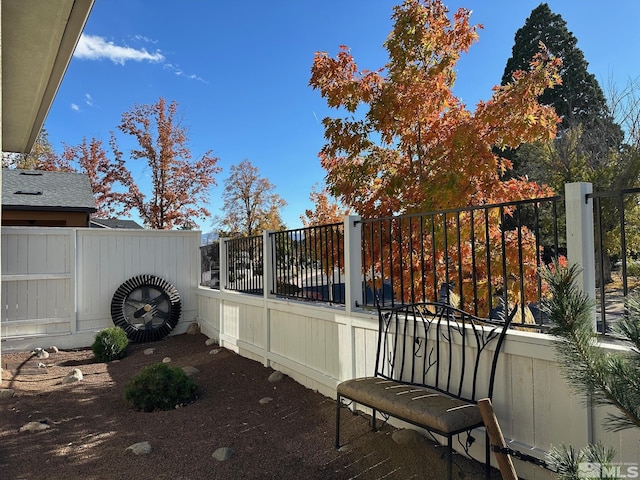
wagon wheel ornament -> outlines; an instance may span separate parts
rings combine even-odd
[[[130,341],[138,343],[156,341],[165,337],[171,332],[178,322],[181,312],[181,302],[179,293],[175,287],[163,279],[153,275],[144,274],[133,277],[123,283],[114,293],[111,304],[111,314],[114,324],[125,331]]]

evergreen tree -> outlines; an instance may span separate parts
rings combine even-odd
[[[507,61],[502,79],[502,85],[509,83],[515,71],[529,69],[530,62],[539,51],[542,43],[550,54],[562,60],[560,72],[562,84],[545,90],[539,99],[540,103],[553,106],[562,120],[560,139],[564,130],[580,127],[582,131],[581,140],[581,148],[586,154],[589,160],[595,166],[606,157],[611,149],[618,149],[623,139],[622,129],[614,121],[607,105],[606,98],[595,76],[588,72],[588,64],[583,53],[577,46],[577,39],[568,29],[565,21],[561,15],[553,13],[545,2],[541,4],[533,10],[523,26],[516,32],[512,55]]]
[[[614,332],[627,349],[605,350],[592,326],[595,304],[577,285],[576,278],[580,272],[576,265],[564,266],[556,261],[552,266],[541,270],[540,275],[549,288],[548,295],[542,300],[541,309],[547,314],[552,326],[549,333],[556,337],[555,347],[558,355],[561,373],[572,389],[586,403],[588,399],[596,406],[612,406],[615,410],[607,415],[603,423],[607,430],[614,431],[640,427],[640,298],[631,296],[626,299],[626,313],[614,327]]]
[[[561,70],[562,84],[546,90],[540,98],[540,103],[553,105],[566,127],[580,123],[588,126],[594,119],[610,117],[604,94],[595,76],[587,71],[588,65],[583,53],[577,46],[577,39],[568,29],[565,20],[558,14],[554,14],[546,3],[542,3],[533,10],[523,26],[516,32],[512,55],[507,62],[502,79],[502,86],[511,81],[513,73],[518,70],[528,70],[531,61],[539,50],[541,41],[550,54],[561,59],[563,63]]]

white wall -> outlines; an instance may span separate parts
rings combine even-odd
[[[139,274],[151,274],[161,277],[176,287],[181,296],[182,316],[174,332],[182,333],[197,316],[196,293],[200,271],[199,256],[200,231],[173,231],[2,227],[2,298],[1,338],[4,351],[22,350],[53,345],[63,348],[89,346],[99,330],[113,325],[110,312],[111,299],[116,289],[126,280]]]

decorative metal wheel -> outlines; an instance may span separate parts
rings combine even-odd
[[[125,331],[130,341],[138,343],[157,341],[167,336],[177,324],[181,313],[181,302],[179,293],[175,287],[163,279],[153,275],[144,274],[133,277],[123,283],[114,293],[111,304],[111,314],[114,324]]]

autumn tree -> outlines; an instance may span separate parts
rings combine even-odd
[[[37,136],[30,152],[23,154],[3,152],[2,167],[29,170],[62,171],[73,171],[73,169],[63,158],[56,154],[48,138],[48,133],[45,128],[42,128]]]
[[[306,209],[304,214],[300,218],[305,227],[337,223],[343,221],[345,215],[349,215],[350,211],[349,208],[341,207],[337,201],[333,200],[326,188],[322,188],[319,192],[314,185],[309,197],[314,206],[314,209]]]
[[[281,230],[285,228],[280,216],[280,209],[286,206],[286,201],[274,193],[275,187],[269,180],[260,176],[258,168],[251,164],[250,160],[246,159],[237,165],[233,165],[229,176],[225,181],[223,196],[224,202],[223,206],[224,218],[217,220],[225,236],[242,237],[258,235],[264,230]]]
[[[87,174],[96,202],[97,212],[93,215],[98,218],[113,218],[128,213],[128,203],[129,192],[124,190],[123,186],[132,182],[130,173],[125,166],[121,156],[114,161],[109,158],[102,145],[102,141],[95,138],[87,141],[86,136],[78,146],[65,145],[62,157],[68,165],[77,165],[79,171]],[[115,139],[112,135],[111,144],[115,146]]]
[[[313,185],[309,198],[314,205],[314,209],[306,209],[304,214],[300,218],[305,228],[304,238],[300,240],[306,244],[299,250],[310,253],[307,263],[314,262],[327,272],[333,272],[336,267],[344,270],[344,229],[342,224],[345,216],[350,214],[350,210],[343,206],[331,196],[327,189],[323,188],[319,191]]]
[[[208,188],[216,184],[214,177],[221,169],[217,165],[218,159],[209,151],[197,160],[193,160],[188,144],[186,129],[179,124],[177,101],[167,103],[164,98],[160,98],[157,103],[150,105],[136,105],[129,111],[124,113],[118,130],[135,138],[139,146],[130,151],[130,159],[135,160],[145,160],[148,166],[151,178],[151,194],[145,195],[139,188],[130,174],[122,177],[123,185],[129,190],[126,207],[138,211],[143,222],[147,227],[154,229],[170,229],[176,227],[193,226],[195,218],[205,219],[210,213],[203,205],[208,199]],[[113,142],[115,160],[120,166],[125,164],[123,154]]]
[[[392,31],[384,44],[389,56],[385,67],[375,70],[359,70],[348,48],[343,45],[334,59],[324,52],[316,53],[311,72],[310,85],[321,93],[330,107],[340,109],[346,116],[323,119],[327,142],[319,154],[330,193],[362,216],[379,217],[432,211],[454,207],[488,204],[549,195],[552,190],[521,178],[502,179],[502,175],[512,164],[493,149],[515,148],[522,143],[554,138],[558,119],[552,107],[540,105],[537,100],[544,90],[561,82],[558,71],[561,62],[542,49],[525,70],[514,72],[512,83],[494,87],[492,99],[476,106],[473,113],[452,93],[458,59],[477,39],[479,26],[470,26],[470,11],[460,8],[450,19],[447,9],[440,0],[406,0],[402,5],[394,7]],[[486,245],[494,273],[501,271],[500,260],[494,256],[501,237],[501,218],[491,218],[491,243]],[[463,262],[457,267],[464,270],[457,278],[480,280],[486,277],[487,266]],[[442,251],[423,268],[438,268],[440,281],[447,280],[442,269],[448,258],[459,258],[450,246],[448,251]],[[535,246],[524,252],[528,281],[537,277]],[[402,251],[431,251],[430,239],[421,236],[420,243]],[[509,263],[518,261],[514,237],[507,237]],[[404,261],[385,259],[395,267],[413,264],[408,256]],[[398,273],[408,282],[416,281],[409,268]],[[485,298],[493,294],[490,290],[499,285],[488,286],[485,281]],[[448,231],[457,231],[453,223]],[[394,255],[408,255],[395,250]],[[529,237],[533,234],[525,230],[524,235]]]

